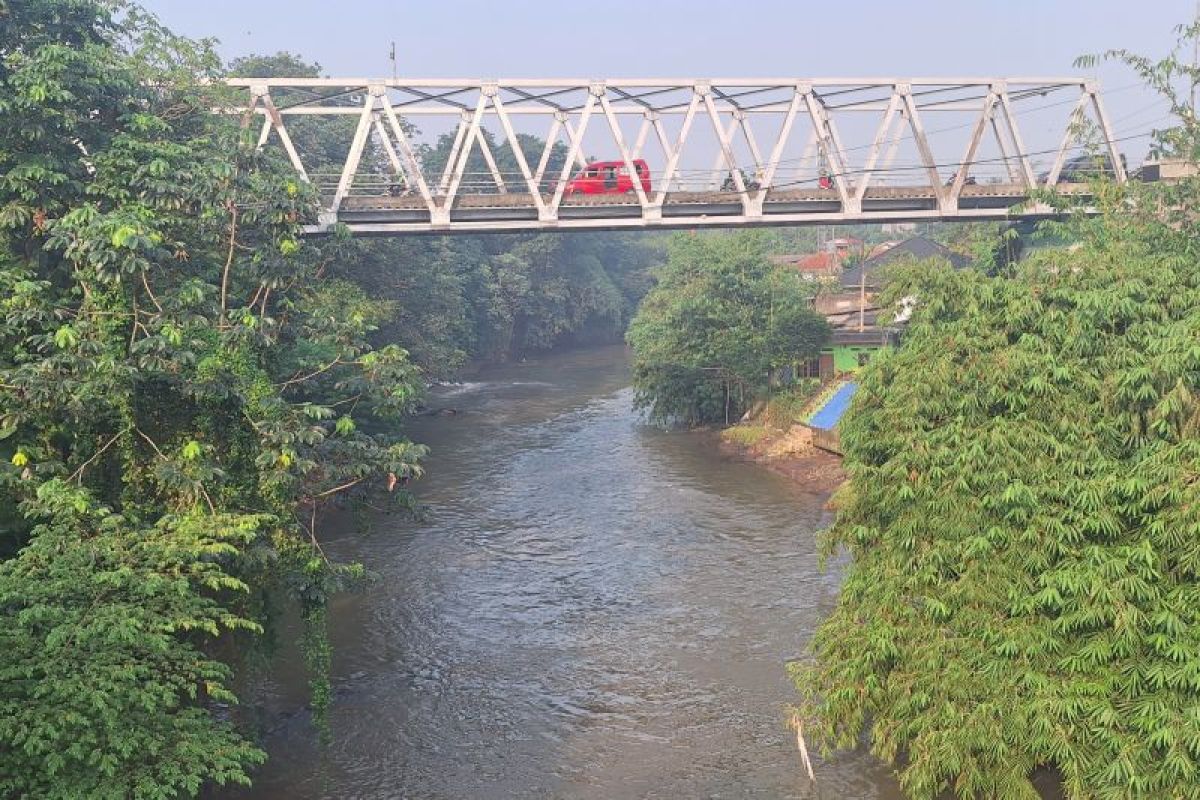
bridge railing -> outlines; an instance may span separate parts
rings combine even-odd
[[[725,195],[736,199],[739,194],[728,171],[694,170],[679,170],[671,183],[671,193]],[[417,190],[403,173],[378,172],[357,175],[346,197],[403,196],[416,196]],[[503,182],[499,187],[492,172],[465,172],[459,185],[459,197],[474,194],[525,194],[529,190],[520,172],[500,171]],[[795,190],[820,190],[834,191],[831,178],[812,170],[780,170],[775,173],[771,189],[777,193]],[[870,188],[909,187],[923,184],[924,167],[916,164],[894,166],[871,177]],[[968,185],[1008,185],[1012,178],[1001,169],[973,169]],[[335,172],[309,173],[309,180],[327,197],[335,194],[341,175]],[[558,178],[544,178],[535,184],[542,195],[553,195],[559,183]],[[651,169],[647,176],[652,192],[663,176]],[[751,173],[745,173],[747,187],[753,190],[762,177]],[[435,174],[424,172],[426,183],[434,183]],[[632,190],[625,194],[634,202]]]

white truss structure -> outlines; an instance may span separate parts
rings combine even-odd
[[[247,99],[221,111],[261,119],[259,146],[267,146],[273,132],[302,180],[317,184],[322,205],[317,233],[340,221],[366,234],[746,225],[992,219],[1046,215],[1048,208],[1031,204],[1013,211],[1036,188],[1057,185],[1070,152],[1085,138],[1110,165],[1116,181],[1126,181],[1124,165],[1096,83],[1081,78],[1030,78],[609,80],[305,79],[228,79]],[[587,148],[600,160],[621,162],[632,176],[638,159],[648,160],[652,185],[648,192],[636,179],[627,195],[567,193],[569,180],[589,162]],[[313,173],[296,141],[298,119],[326,119],[327,130],[345,133],[345,157],[332,173]],[[1017,113],[1030,105],[1059,110],[1055,149],[1027,150]],[[427,168],[429,145],[418,141],[427,125],[439,119],[453,131],[442,169]],[[930,119],[956,113],[966,133],[953,153],[933,140]],[[534,134],[546,143],[539,153],[528,153],[520,133]],[[476,175],[467,168],[477,152],[487,168]],[[493,149],[506,146],[508,171],[503,170]],[[328,125],[333,118],[354,119],[356,125]],[[907,162],[896,160],[901,149],[911,153]],[[1049,168],[1039,174],[1034,161]]]

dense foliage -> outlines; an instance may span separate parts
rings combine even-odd
[[[619,339],[658,251],[630,237],[540,236],[360,242],[337,236],[314,244],[298,238],[316,200],[287,164],[254,148],[253,127],[210,112],[231,102],[214,81],[223,71],[209,44],[175,37],[136,7],[116,0],[27,0],[0,6],[0,796],[147,798],[197,794],[206,783],[244,782],[263,754],[237,732],[229,683],[243,645],[262,628],[270,594],[290,597],[307,623],[304,639],[318,721],[329,700],[323,606],[330,592],[362,574],[361,566],[331,563],[320,548],[319,509],[368,490],[399,497],[425,451],[397,434],[396,419],[416,406],[424,379],[446,377],[469,358],[507,358],[559,345]],[[293,134],[315,172],[341,161],[348,137],[338,120],[297,125]],[[232,67],[243,74],[318,75],[318,68],[288,54],[243,59]]]
[[[373,296],[389,299],[394,311],[379,335],[403,345],[432,378],[446,378],[467,361],[506,361],[553,348],[619,342],[640,299],[649,287],[651,271],[662,259],[661,239],[652,236],[576,233],[350,241],[346,255],[331,265],[331,275],[346,275],[370,289]]]
[[[1200,181],[1164,186],[1096,186],[1102,215],[1054,231],[1073,246],[1041,249],[996,277],[928,265],[898,275],[890,297],[914,296],[918,303],[900,349],[871,363],[841,430],[850,481],[839,496],[839,514],[825,545],[848,548],[853,558],[837,608],[814,639],[815,661],[794,670],[810,728],[828,745],[855,748],[866,731],[874,752],[897,766],[906,792],[914,797],[1036,798],[1030,775],[1043,766],[1056,771],[1069,798],[1200,798],[1200,390],[1200,230],[1196,218]],[[1162,138],[1165,147],[1189,159],[1200,156],[1191,108],[1174,103],[1185,125]]]
[[[657,273],[658,282],[644,300],[627,335],[634,352],[634,379],[637,403],[658,420],[694,424],[731,420],[768,391],[771,371],[817,354],[828,338],[828,324],[810,308],[814,287],[790,267],[773,264],[767,257],[768,238],[762,233],[754,232],[729,235],[679,235],[671,240],[667,264]]]
[[[317,621],[325,594],[353,570],[326,562],[314,529],[319,507],[357,488],[391,489],[417,472],[421,448],[388,435],[364,433],[363,421],[392,417],[410,408],[420,387],[415,369],[400,346],[372,347],[369,340],[390,309],[349,281],[324,277],[325,254],[296,238],[312,200],[285,168],[258,154],[237,121],[209,112],[224,101],[197,79],[216,76],[219,64],[206,44],[177,39],[136,9],[96,0],[22,0],[0,12],[0,507],[0,541],[9,559],[0,563],[0,795],[15,797],[164,797],[196,793],[205,781],[246,781],[246,769],[262,757],[216,708],[231,702],[229,665],[214,656],[219,639],[258,628],[256,595],[283,583]]]

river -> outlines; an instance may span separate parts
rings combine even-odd
[[[816,762],[816,788],[803,775],[785,711],[795,694],[785,672],[836,599],[838,569],[819,569],[813,534],[829,522],[823,499],[758,466],[722,460],[704,434],[662,431],[645,425],[633,410],[625,351],[606,347],[490,369],[469,383],[435,390],[431,405],[457,409],[453,416],[419,418],[410,436],[431,446],[427,475],[416,487],[425,518],[382,517],[366,535],[352,533],[350,521],[326,526],[327,547],[340,558],[362,560],[378,577],[363,592],[339,597],[329,612],[334,650],[332,744],[318,748],[306,713],[303,671],[294,647],[282,647],[255,686],[270,759],[251,790],[228,796],[265,798],[883,798],[901,797],[888,769],[861,752]]]

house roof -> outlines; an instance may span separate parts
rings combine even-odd
[[[867,258],[873,258],[883,253],[901,243],[903,240],[890,240],[874,245],[867,254]]]
[[[862,283],[865,272],[867,286],[878,286],[877,272],[881,267],[905,258],[921,259],[940,258],[949,261],[953,268],[960,269],[969,266],[971,260],[925,237],[913,237],[867,259],[860,264],[845,271],[842,276],[842,286],[847,287],[858,287]]]
[[[802,272],[836,271],[840,265],[840,260],[838,254],[831,252],[817,252],[815,253],[800,253],[773,255],[768,255],[768,259],[772,264],[792,266]]]
[[[794,262],[797,269],[803,272],[828,272],[837,270],[840,264],[840,260],[836,253],[828,252],[820,252],[801,256]]]

